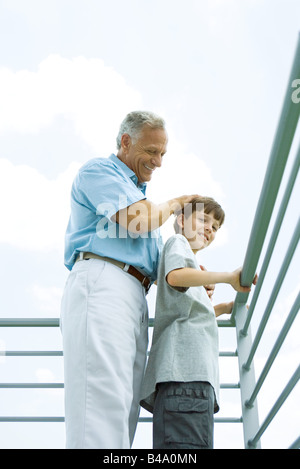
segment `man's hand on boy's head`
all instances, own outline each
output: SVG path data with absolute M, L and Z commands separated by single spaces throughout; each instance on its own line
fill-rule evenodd
M 193 200 L 201 196 L 197 195 L 199 194 L 195 194 L 191 195 L 184 195 L 170 200 L 169 203 L 170 209 L 172 214 L 176 216 L 182 213 L 183 209 L 187 206 L 185 205 L 191 204 Z
M 209 284 L 211 285 L 207 285 L 203 287 L 205 288 L 208 295 L 211 300 L 212 300 L 212 297 L 214 293 L 215 287 L 215 285 L 213 284 Z M 204 266 L 200 265 L 200 269 L 203 271 L 207 271 L 207 270 Z

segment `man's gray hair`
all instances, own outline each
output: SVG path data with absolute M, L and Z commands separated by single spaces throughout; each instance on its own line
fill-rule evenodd
M 127 115 L 123 121 L 120 126 L 119 132 L 116 140 L 117 142 L 117 149 L 121 149 L 121 139 L 123 134 L 128 134 L 133 140 L 138 139 L 140 133 L 144 125 L 147 125 L 154 129 L 158 128 L 165 129 L 165 123 L 164 119 L 153 113 L 148 111 L 133 111 Z

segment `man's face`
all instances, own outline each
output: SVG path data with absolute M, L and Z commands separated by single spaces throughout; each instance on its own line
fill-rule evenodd
M 192 250 L 196 252 L 209 246 L 214 240 L 217 232 L 220 226 L 218 221 L 215 218 L 213 213 L 206 214 L 202 211 L 194 211 L 184 222 L 184 235 L 188 240 L 192 249 Z
M 138 140 L 134 141 L 126 133 L 122 137 L 123 162 L 135 173 L 138 178 L 139 183 L 149 182 L 155 169 L 161 166 L 163 157 L 167 150 L 167 145 L 168 139 L 165 130 L 161 129 L 153 129 L 147 126 L 145 126 L 141 132 Z

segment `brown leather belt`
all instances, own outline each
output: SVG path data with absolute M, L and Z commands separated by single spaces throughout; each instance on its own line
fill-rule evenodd
M 80 253 L 77 257 L 76 262 L 80 260 L 87 260 L 92 258 L 97 259 L 98 259 L 109 262 L 117 266 L 126 272 L 133 276 L 140 281 L 142 285 L 145 289 L 147 294 L 151 286 L 151 280 L 147 277 L 145 276 L 133 266 L 124 263 L 111 258 L 103 257 L 93 253 L 89 252 L 83 252 L 85 253 Z

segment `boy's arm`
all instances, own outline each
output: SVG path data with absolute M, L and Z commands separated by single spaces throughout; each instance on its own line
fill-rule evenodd
M 175 269 L 168 273 L 167 277 L 167 281 L 170 286 L 175 287 L 183 287 L 204 286 L 209 284 L 224 283 L 229 284 L 237 291 L 246 293 L 251 291 L 251 287 L 245 287 L 240 284 L 241 267 L 233 272 L 212 272 L 199 270 L 192 268 L 181 268 L 179 269 Z M 253 284 L 255 285 L 257 280 L 257 276 L 254 277 Z
M 215 314 L 216 318 L 217 317 L 223 314 L 231 314 L 234 305 L 234 301 L 232 301 L 228 303 L 221 303 L 217 305 L 214 306 Z M 246 305 L 247 309 L 249 309 L 249 307 L 250 306 Z
M 223 314 L 231 314 L 233 308 L 234 302 L 232 301 L 228 303 L 221 303 L 217 305 L 214 306 L 215 314 L 216 318 L 217 317 Z

